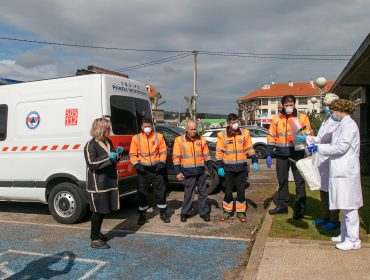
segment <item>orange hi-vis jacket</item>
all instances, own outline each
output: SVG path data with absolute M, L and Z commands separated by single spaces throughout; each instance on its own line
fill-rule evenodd
M 216 160 L 219 168 L 223 167 L 227 171 L 240 172 L 238 171 L 246 170 L 247 164 L 247 155 L 252 158 L 252 162 L 256 162 L 258 161 L 254 150 L 249 131 L 246 129 L 240 128 L 234 133 L 228 126 L 225 130 L 221 131 L 217 134 L 216 155 Z
M 173 162 L 176 175 L 177 174 L 182 173 L 186 176 L 192 176 L 197 175 L 204 174 L 205 170 L 205 162 L 210 161 L 209 149 L 204 138 L 198 135 L 193 138 L 189 137 L 186 132 L 184 135 L 176 137 L 173 148 Z
M 152 132 L 148 135 L 142 132 L 132 137 L 132 139 L 129 153 L 131 162 L 134 166 L 139 163 L 144 166 L 150 167 L 154 166 L 160 162 L 164 164 L 166 163 L 167 153 L 166 143 L 162 134 L 154 132 Z
M 288 156 L 295 152 L 294 147 L 294 137 L 292 129 L 292 124 L 293 118 L 296 118 L 302 126 L 302 133 L 305 133 L 307 135 L 312 135 L 312 131 L 309 119 L 306 114 L 297 113 L 296 109 L 294 109 L 293 113 L 289 116 L 284 113 L 274 116 L 271 122 L 269 129 L 269 133 L 267 137 L 267 155 L 272 155 L 272 151 L 277 155 Z

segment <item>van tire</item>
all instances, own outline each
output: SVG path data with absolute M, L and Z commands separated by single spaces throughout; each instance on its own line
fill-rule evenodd
M 48 202 L 49 210 L 54 219 L 60 223 L 67 224 L 72 224 L 78 222 L 85 217 L 88 211 L 88 206 L 84 198 L 83 191 L 76 185 L 72 183 L 68 182 L 64 182 L 58 184 L 52 188 L 48 198 Z
M 267 151 L 265 150 L 267 150 L 266 146 L 262 145 L 257 145 L 254 147 L 256 155 L 258 159 L 262 159 L 266 158 Z

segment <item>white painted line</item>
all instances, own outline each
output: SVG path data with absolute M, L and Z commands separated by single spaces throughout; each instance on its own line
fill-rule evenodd
M 128 234 L 135 234 L 150 235 L 159 236 L 182 237 L 189 238 L 208 239 L 225 240 L 240 241 L 244 241 L 249 242 L 252 240 L 249 238 L 245 238 L 229 237 L 225 236 L 221 237 L 217 236 L 210 236 L 194 235 L 186 234 L 168 233 L 146 232 L 141 230 L 137 231 L 125 230 L 116 229 L 112 230 L 113 229 L 102 228 L 103 231 L 107 232 L 111 231 L 112 232 L 116 232 Z M 55 224 L 41 224 L 30 222 L 22 222 L 14 221 L 0 220 L 0 223 L 18 224 L 23 225 L 28 225 L 48 227 L 67 228 L 71 229 L 75 229 L 90 230 L 90 227 L 68 226 L 69 225 Z
M 74 261 L 88 263 L 96 264 L 96 266 L 91 269 L 84 274 L 79 280 L 82 280 L 87 279 L 96 272 L 107 264 L 107 262 L 98 260 L 90 259 L 76 258 L 72 258 L 69 256 L 62 256 L 46 254 L 41 253 L 24 251 L 16 250 L 9 250 L 4 253 L 11 253 L 20 255 L 37 256 L 43 257 L 47 257 L 64 260 L 68 260 L 72 259 Z

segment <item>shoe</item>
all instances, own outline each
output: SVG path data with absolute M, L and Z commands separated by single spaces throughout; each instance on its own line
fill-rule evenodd
M 108 238 L 100 232 L 99 235 L 99 239 L 105 242 L 109 241 L 108 240 Z
M 329 218 L 318 218 L 320 219 L 316 219 L 312 221 L 312 224 L 315 225 L 323 225 L 327 224 L 330 220 Z
M 335 246 L 337 249 L 344 250 L 360 249 L 361 247 L 361 242 L 355 243 L 353 243 L 349 241 L 344 241 L 344 242 L 336 244 Z
M 231 216 L 231 213 L 226 211 L 224 211 L 222 216 L 220 220 L 223 221 L 229 220 Z
M 288 209 L 287 208 L 283 208 L 277 207 L 276 208 L 269 210 L 269 214 L 271 215 L 282 214 L 286 214 L 288 213 Z
M 240 222 L 247 222 L 246 216 L 245 213 L 241 212 L 239 212 L 238 214 L 237 212 L 237 217 L 238 217 Z
M 293 213 L 293 219 L 296 220 L 300 220 L 304 215 L 301 213 Z
M 181 213 L 180 218 L 181 222 L 186 222 L 188 217 L 188 215 L 182 214 Z
M 334 237 L 331 238 L 331 241 L 336 242 L 343 242 L 344 241 L 344 237 L 343 239 L 341 235 L 338 236 Z
M 138 221 L 138 225 L 144 225 L 147 221 L 146 217 L 146 213 L 144 212 L 139 212 L 139 216 L 140 214 Z
M 170 223 L 170 219 L 165 210 L 161 210 L 160 213 L 160 219 L 165 223 Z
M 322 229 L 327 231 L 336 229 L 340 227 L 340 222 L 329 222 L 327 223 L 321 227 Z
M 91 247 L 97 249 L 109 249 L 110 247 L 107 243 L 102 240 L 98 239 L 96 240 L 91 240 Z
M 209 222 L 210 220 L 210 216 L 208 212 L 207 214 L 199 216 L 206 222 Z

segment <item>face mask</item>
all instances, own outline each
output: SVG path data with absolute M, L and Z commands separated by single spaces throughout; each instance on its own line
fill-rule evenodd
M 334 121 L 339 122 L 340 122 L 340 118 L 336 115 L 335 114 L 331 114 L 331 117 Z
M 292 108 L 294 107 L 289 107 L 291 106 L 285 108 L 286 115 L 287 114 L 288 115 L 292 114 L 294 109 Z
M 232 124 L 231 126 L 233 130 L 237 130 L 239 128 L 239 124 L 237 123 Z
M 144 133 L 146 133 L 148 135 L 152 132 L 152 128 L 150 127 L 146 127 L 143 129 Z
M 323 113 L 326 115 L 331 115 L 330 110 L 328 106 L 325 106 L 323 109 Z

